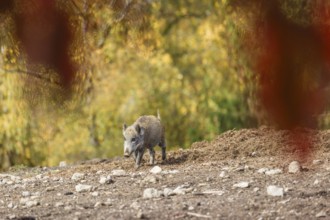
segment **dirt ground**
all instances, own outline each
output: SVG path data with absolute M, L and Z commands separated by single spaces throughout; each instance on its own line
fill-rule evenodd
M 297 159 L 294 148 L 287 144 L 288 131 L 277 131 L 267 127 L 256 129 L 231 130 L 219 136 L 212 141 L 194 143 L 190 149 L 185 150 L 169 151 L 167 162 L 160 162 L 160 152 L 156 152 L 157 156 L 158 166 L 151 171 L 154 166 L 148 165 L 149 154 L 144 155 L 144 162 L 138 170 L 134 170 L 134 161 L 130 158 L 96 159 L 73 165 L 24 169 L 13 169 L 5 173 L 0 173 L 0 219 L 147 219 L 330 219 L 330 131 L 309 131 L 305 134 L 313 134 L 314 152 L 307 160 L 301 162 L 301 170 L 296 173 L 288 173 L 289 163 Z M 272 185 L 278 187 L 280 192 L 279 196 L 271 195 L 267 188 Z M 81 185 L 87 187 L 80 190 Z

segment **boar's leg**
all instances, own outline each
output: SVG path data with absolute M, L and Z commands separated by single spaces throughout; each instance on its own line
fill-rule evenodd
M 145 151 L 143 147 L 142 149 L 138 149 L 137 151 L 136 162 L 135 168 L 138 168 L 140 165 L 144 152 Z
M 162 149 L 162 160 L 165 160 L 166 158 L 166 142 L 164 138 L 160 143 L 159 145 Z
M 153 165 L 155 160 L 155 151 L 152 146 L 151 148 L 150 146 L 149 150 L 150 158 L 150 165 Z
M 133 152 L 133 156 L 135 162 L 136 161 L 138 152 L 137 150 Z

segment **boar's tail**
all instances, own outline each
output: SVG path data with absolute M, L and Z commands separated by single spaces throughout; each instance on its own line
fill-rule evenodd
M 157 117 L 160 121 L 161 120 L 160 113 L 159 114 L 159 109 L 157 109 Z

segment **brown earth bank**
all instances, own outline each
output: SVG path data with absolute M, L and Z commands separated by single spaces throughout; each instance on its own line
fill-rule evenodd
M 173 151 L 168 152 L 168 160 L 160 163 L 160 153 L 156 151 L 158 164 L 151 166 L 147 163 L 149 157 L 145 154 L 142 166 L 136 170 L 132 159 L 95 159 L 77 164 L 52 167 L 13 169 L 5 173 L 0 173 L 0 219 L 190 219 L 330 219 L 330 131 L 302 131 L 305 136 L 311 135 L 314 146 L 314 153 L 304 161 L 292 162 L 297 159 L 297 149 L 289 145 L 288 140 L 289 132 L 264 127 L 257 129 L 232 130 L 224 133 L 213 140 L 194 143 L 190 149 Z

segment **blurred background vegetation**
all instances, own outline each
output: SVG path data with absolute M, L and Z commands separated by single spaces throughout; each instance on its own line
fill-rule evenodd
M 74 24 L 81 26 L 76 30 L 82 32 L 80 51 L 75 57 L 80 63 L 85 78 L 84 85 L 77 87 L 76 97 L 60 106 L 49 104 L 52 94 L 47 94 L 47 88 L 56 86 L 52 81 L 36 77 L 30 82 L 38 86 L 38 91 L 31 93 L 22 81 L 29 73 L 24 72 L 24 66 L 17 45 L 11 43 L 11 36 L 1 32 L 0 77 L 0 152 L 0 168 L 6 168 L 16 164 L 50 166 L 57 165 L 61 161 L 73 162 L 97 157 L 108 158 L 122 155 L 123 149 L 122 126 L 124 122 L 131 124 L 141 115 L 156 114 L 158 108 L 166 130 L 166 137 L 169 148 L 188 147 L 194 142 L 204 139 L 208 140 L 229 129 L 256 126 L 260 123 L 254 95 L 254 79 L 244 56 L 241 43 L 242 27 L 247 22 L 229 9 L 227 0 L 142 0 L 102 1 L 64 1 L 76 9 Z M 0 25 L 5 26 L 5 20 Z

